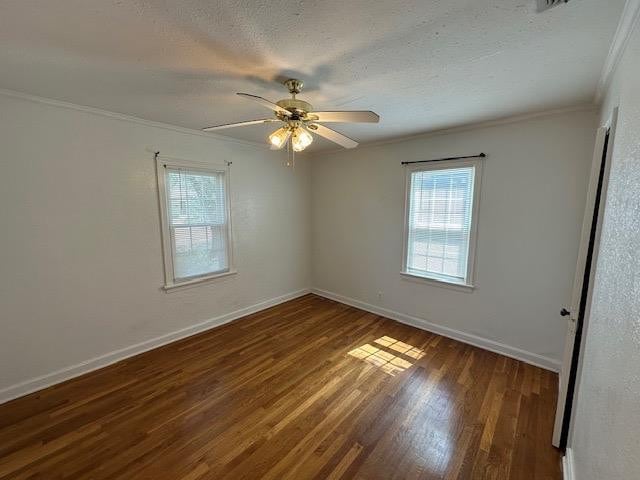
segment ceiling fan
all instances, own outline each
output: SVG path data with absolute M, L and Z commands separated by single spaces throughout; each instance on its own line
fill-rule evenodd
M 357 146 L 357 142 L 338 132 L 321 124 L 324 123 L 379 123 L 379 116 L 371 111 L 314 111 L 311 104 L 295 97 L 302 91 L 303 81 L 296 79 L 289 79 L 284 82 L 292 97 L 280 100 L 274 103 L 261 97 L 245 93 L 236 93 L 242 97 L 255 101 L 274 112 L 275 117 L 220 125 L 204 128 L 203 131 L 213 131 L 242 126 L 276 122 L 283 124 L 268 137 L 272 149 L 281 149 L 286 145 L 292 153 L 302 151 L 312 143 L 314 133 L 346 148 L 353 148 Z

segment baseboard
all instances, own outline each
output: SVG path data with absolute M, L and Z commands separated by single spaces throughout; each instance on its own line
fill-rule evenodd
M 562 462 L 563 478 L 565 480 L 576 480 L 574 466 L 573 454 L 571 448 L 567 448 L 565 454 L 566 455 L 562 458 Z
M 101 368 L 125 359 L 153 349 L 228 323 L 237 319 L 310 293 L 310 289 L 303 289 L 277 297 L 219 316 L 207 320 L 194 325 L 117 350 L 108 353 L 88 360 L 5 388 L 0 391 L 0 404 Z
M 475 335 L 433 323 L 423 319 L 373 305 L 335 293 L 316 288 L 311 288 L 312 293 L 342 303 L 409 325 L 469 344 L 522 361 L 526 363 L 556 372 L 560 371 L 560 362 L 556 360 Z

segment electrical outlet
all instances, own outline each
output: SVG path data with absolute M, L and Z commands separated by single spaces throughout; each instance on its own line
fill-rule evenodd
M 382 300 L 383 294 L 383 292 L 382 291 L 378 291 L 377 296 L 379 300 Z

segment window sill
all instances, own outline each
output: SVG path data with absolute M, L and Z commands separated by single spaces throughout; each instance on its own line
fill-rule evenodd
M 229 271 L 217 274 L 200 277 L 178 283 L 164 285 L 162 288 L 165 292 L 169 293 L 193 287 L 201 284 L 210 282 L 215 280 L 221 278 L 236 274 L 238 272 L 235 270 L 231 270 Z
M 475 286 L 471 284 L 459 283 L 442 279 L 438 279 L 430 277 L 426 277 L 411 273 L 407 272 L 400 272 L 401 275 L 405 280 L 428 284 L 439 287 L 444 288 L 465 292 L 472 292 L 475 288 Z

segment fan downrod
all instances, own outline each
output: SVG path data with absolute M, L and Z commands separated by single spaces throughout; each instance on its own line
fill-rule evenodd
M 280 114 L 275 114 L 279 119 L 286 122 L 289 120 L 297 120 L 306 118 L 308 112 L 312 112 L 313 108 L 311 104 L 305 101 L 296 98 L 296 94 L 300 93 L 304 84 L 300 79 L 289 79 L 283 82 L 283 83 L 290 93 L 292 97 L 290 98 L 280 100 L 276 102 L 277 105 L 291 112 L 293 116 L 286 117 Z

